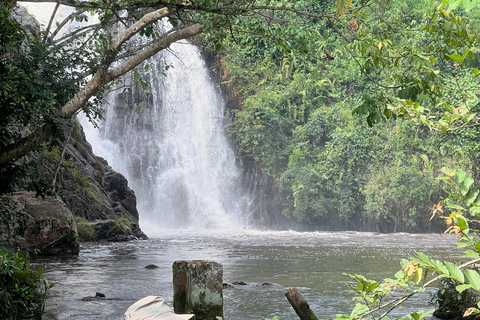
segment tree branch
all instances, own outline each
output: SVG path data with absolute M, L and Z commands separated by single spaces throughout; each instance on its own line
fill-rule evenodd
M 140 52 L 124 63 L 110 72 L 109 71 L 108 77 L 109 81 L 123 75 L 137 66 L 142 62 L 147 59 L 151 57 L 160 51 L 165 49 L 169 47 L 172 43 L 182 39 L 188 38 L 198 34 L 203 30 L 203 25 L 199 24 L 196 24 L 180 30 L 168 36 L 161 38 L 154 42 L 151 46 L 144 50 Z
M 44 44 L 48 38 L 48 35 L 50 31 L 51 26 L 55 17 L 57 12 L 60 5 L 58 2 L 54 9 L 52 13 L 47 27 L 45 33 L 43 41 Z
M 122 63 L 116 68 L 109 70 L 112 63 L 118 59 L 118 55 L 122 48 L 122 45 L 149 25 L 171 14 L 175 9 L 162 8 L 146 15 L 126 30 L 119 34 L 114 40 L 105 54 L 103 59 L 92 78 L 86 84 L 83 88 L 60 109 L 58 116 L 62 118 L 69 119 L 85 105 L 91 97 L 98 93 L 101 88 L 106 84 L 111 81 L 133 69 L 146 59 L 151 57 L 160 51 L 169 47 L 173 42 L 194 36 L 202 32 L 203 28 L 202 24 L 196 24 L 185 27 L 163 37 L 156 39 L 152 44 L 136 54 L 128 60 Z M 0 165 L 4 164 L 27 154 L 43 143 L 49 140 L 54 132 L 54 128 L 52 124 L 44 124 L 26 137 L 5 147 L 0 155 Z
M 27 154 L 43 143 L 50 139 L 54 131 L 52 124 L 44 124 L 43 126 L 37 129 L 30 134 L 14 143 L 3 148 L 0 154 L 0 165 L 4 164 L 8 162 L 23 156 Z

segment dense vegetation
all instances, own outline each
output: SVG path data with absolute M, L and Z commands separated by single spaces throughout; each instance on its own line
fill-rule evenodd
M 34 269 L 30 265 L 28 252 L 17 252 L 6 241 L 0 241 L 0 317 L 3 319 L 40 319 L 44 309 L 47 291 L 52 287 L 43 277 L 42 268 Z
M 428 216 L 430 206 L 444 196 L 440 183 L 435 179 L 442 167 L 467 168 L 476 172 L 475 160 L 478 156 L 477 138 L 479 133 L 475 126 L 470 126 L 477 103 L 478 76 L 469 70 L 478 65 L 476 53 L 476 35 L 474 30 L 478 25 L 474 12 L 454 11 L 462 14 L 462 18 L 435 10 L 439 4 L 429 1 L 394 1 L 370 3 L 342 18 L 319 19 L 291 30 L 297 37 L 280 42 L 270 38 L 259 38 L 247 33 L 235 35 L 226 52 L 226 68 L 229 73 L 226 84 L 240 96 L 241 105 L 229 130 L 242 154 L 254 159 L 260 170 L 268 173 L 276 184 L 283 214 L 309 224 L 318 229 L 337 228 L 387 231 L 429 231 L 432 226 Z M 336 1 L 317 3 L 314 12 L 335 12 Z M 459 51 L 464 58 L 461 62 L 457 56 Z M 463 119 L 460 125 L 452 119 Z

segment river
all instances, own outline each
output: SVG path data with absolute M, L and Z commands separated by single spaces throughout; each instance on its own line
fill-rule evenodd
M 121 243 L 84 243 L 78 258 L 39 258 L 35 263 L 43 266 L 48 281 L 56 284 L 47 303 L 45 319 L 124 319 L 123 314 L 130 305 L 145 296 L 154 295 L 163 297 L 171 305 L 173 294 L 171 265 L 176 260 L 205 259 L 222 263 L 224 270 L 224 282 L 244 281 L 249 284 L 224 290 L 224 318 L 228 320 L 261 320 L 278 315 L 281 320 L 298 319 L 284 295 L 289 288 L 298 287 L 320 320 L 332 318 L 338 313 L 349 313 L 353 304 L 350 296 L 343 294 L 350 279 L 342 273 L 361 274 L 376 280 L 392 276 L 399 268 L 399 260 L 413 255 L 415 251 L 423 252 L 433 257 L 455 259 L 460 257 L 451 255 L 455 246 L 455 238 L 450 235 L 438 234 L 385 234 L 352 232 L 324 233 L 302 233 L 290 231 L 277 232 L 241 231 L 231 234 L 204 232 L 200 233 L 185 230 L 159 233 L 152 235 L 150 240 Z M 429 310 L 433 308 L 428 302 L 434 289 L 413 298 L 408 307 Z M 83 297 L 94 296 L 96 292 L 104 293 L 107 300 L 83 301 Z M 149 264 L 158 265 L 158 269 L 144 269 Z M 261 285 L 267 281 L 272 285 Z M 405 307 L 397 312 L 405 312 Z

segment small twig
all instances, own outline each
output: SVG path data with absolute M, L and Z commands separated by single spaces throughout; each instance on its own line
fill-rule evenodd
M 73 133 L 73 131 L 75 124 L 72 124 L 72 126 L 69 135 L 66 140 L 64 144 L 64 145 L 57 168 L 54 175 L 52 183 L 53 187 L 53 191 L 55 192 L 55 189 L 57 177 L 59 171 L 62 165 L 62 161 L 63 161 L 66 150 L 67 145 Z

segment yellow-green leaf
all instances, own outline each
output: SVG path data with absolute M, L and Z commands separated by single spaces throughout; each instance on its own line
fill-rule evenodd
M 414 275 L 414 281 L 417 285 L 421 280 L 423 272 L 423 269 L 421 268 L 417 268 Z

